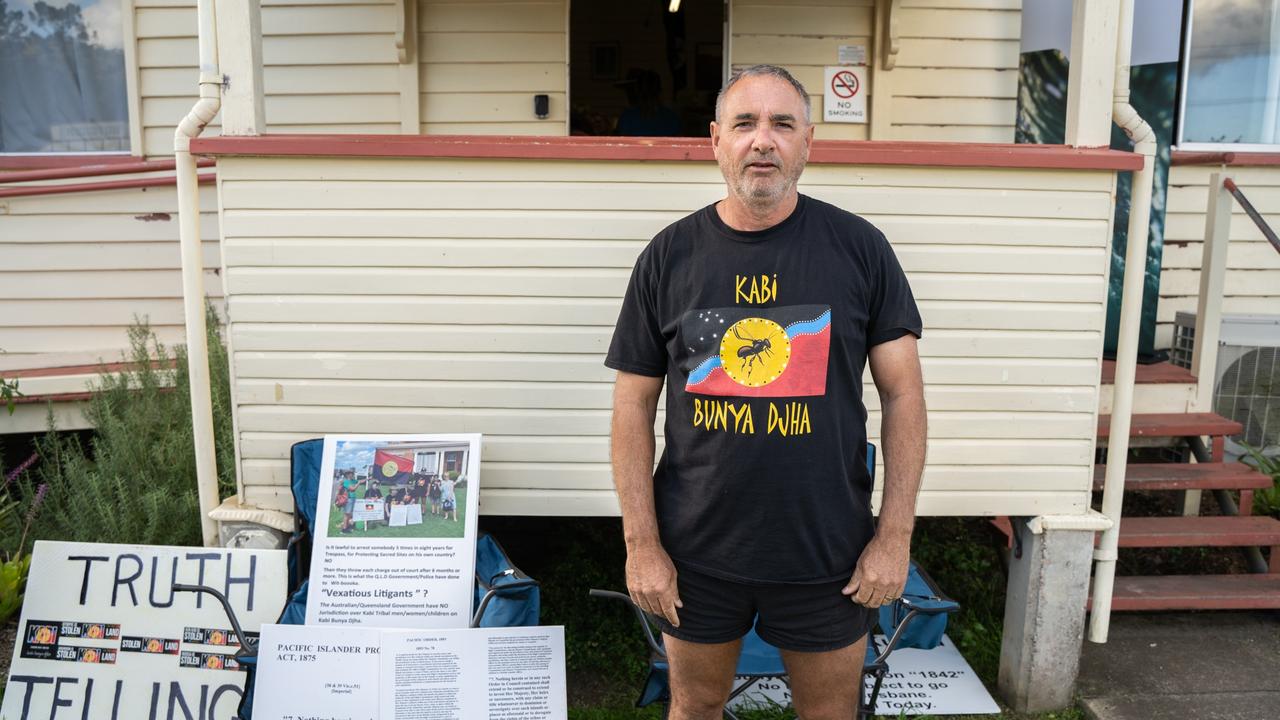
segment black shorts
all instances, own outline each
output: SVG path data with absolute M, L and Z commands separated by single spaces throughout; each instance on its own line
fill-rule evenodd
M 725 643 L 741 638 L 754 625 L 759 636 L 766 642 L 780 649 L 802 652 L 820 652 L 840 649 L 856 643 L 874 627 L 878 618 L 877 611 L 855 603 L 841 592 L 848 580 L 807 584 L 749 584 L 715 577 L 680 564 L 677 568 L 677 586 L 683 606 L 677 610 L 682 625 L 677 629 L 661 617 L 654 618 L 663 632 L 679 639 L 699 643 Z

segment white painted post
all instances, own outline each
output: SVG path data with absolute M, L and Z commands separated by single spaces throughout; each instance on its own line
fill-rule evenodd
M 1192 371 L 1197 380 L 1194 412 L 1212 412 L 1221 321 L 1231 217 L 1234 199 L 1223 185 L 1230 176 L 1224 173 L 1210 174 L 1194 339 Z M 1183 499 L 1183 516 L 1198 516 L 1201 501 L 1202 490 L 1186 490 Z
M 218 59 L 224 82 L 221 111 L 221 134 L 226 135 L 259 135 L 266 131 L 263 98 L 261 16 L 259 0 L 218 0 L 216 4 L 216 19 L 218 30 Z
M 1066 144 L 1073 146 L 1094 147 L 1110 146 L 1117 39 L 1120 6 L 1118 0 L 1074 0 L 1068 86 L 1068 102 L 1066 118 Z

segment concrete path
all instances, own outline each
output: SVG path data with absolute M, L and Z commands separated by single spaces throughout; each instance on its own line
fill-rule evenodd
M 1280 715 L 1280 612 L 1210 612 L 1202 613 L 1113 613 L 1107 645 L 1085 642 L 1079 685 L 1085 711 L 1094 720 L 1276 720 Z

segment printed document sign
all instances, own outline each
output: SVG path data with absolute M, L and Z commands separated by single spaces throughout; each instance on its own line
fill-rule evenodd
M 534 720 L 562 720 L 567 717 L 563 627 L 524 627 L 436 630 L 395 630 L 361 627 L 264 626 L 263 630 L 254 720 L 292 720 L 303 717 L 318 720 Z
M 361 627 L 318 627 L 291 625 L 264 625 L 261 636 L 253 715 L 255 719 L 314 718 L 318 720 L 378 720 L 380 630 Z
M 932 650 L 898 649 L 888 659 L 889 669 L 877 699 L 876 714 L 893 717 L 926 715 L 931 716 L 997 714 L 1001 711 L 979 679 L 948 637 L 944 636 L 940 645 Z M 735 708 L 791 704 L 790 691 L 782 678 L 764 678 L 732 701 Z M 877 635 L 874 640 L 880 649 L 888 643 L 886 637 Z M 864 691 L 869 691 L 871 685 L 869 681 Z
M 463 628 L 468 625 L 473 587 L 479 484 L 480 436 L 476 434 L 437 434 L 433 435 L 370 435 L 326 436 L 323 449 L 306 625 L 356 625 L 417 628 Z
M 172 591 L 175 583 L 205 585 L 225 594 L 245 632 L 254 637 L 262 624 L 275 621 L 284 606 L 287 576 L 285 551 L 50 542 L 36 543 L 0 718 L 15 720 L 58 717 L 114 720 L 141 717 L 169 720 L 198 717 L 208 720 L 230 720 L 236 716 L 245 684 L 245 674 L 233 656 L 241 645 L 221 605 L 210 595 Z
M 824 68 L 824 88 L 823 121 L 828 122 L 853 123 L 867 123 L 867 103 L 866 70 L 865 66 L 837 66 Z

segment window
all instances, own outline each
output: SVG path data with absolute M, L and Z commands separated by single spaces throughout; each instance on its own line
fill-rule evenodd
M 78 0 L 64 4 L 56 0 L 0 0 L 0 153 L 70 153 L 129 152 L 129 138 L 121 0 Z
M 570 133 L 574 135 L 681 136 L 706 137 L 708 126 L 713 117 L 715 99 L 724 78 L 723 45 L 726 8 L 722 1 L 673 3 L 668 0 L 648 0 L 641 2 L 618 2 L 611 0 L 571 0 L 569 10 Z
M 414 473 L 435 474 L 438 468 L 438 454 L 435 452 L 417 452 L 415 458 L 415 462 Z
M 1275 150 L 1280 143 L 1280 0 L 1191 0 L 1190 20 L 1184 40 L 1178 146 L 1185 149 Z

